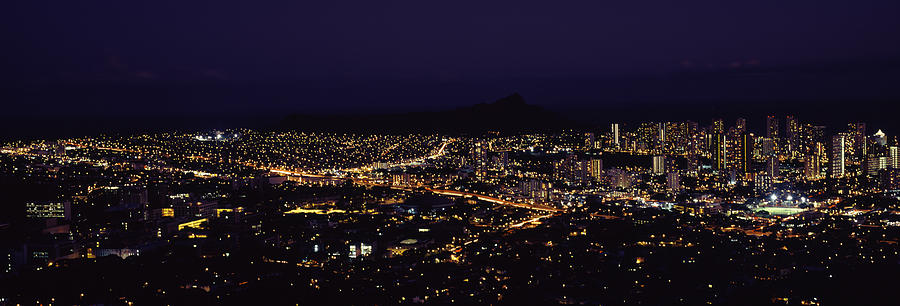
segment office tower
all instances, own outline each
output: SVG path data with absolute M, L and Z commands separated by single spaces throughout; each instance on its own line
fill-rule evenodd
M 727 148 L 727 138 L 725 134 L 715 134 L 712 135 L 710 147 L 711 151 L 711 156 L 714 163 L 713 168 L 716 170 L 723 170 L 727 168 L 728 155 Z
M 787 116 L 785 123 L 785 145 L 786 155 L 790 157 L 797 157 L 800 153 L 798 149 L 800 137 L 800 127 L 798 122 L 794 116 Z
M 497 153 L 497 162 L 500 170 L 504 172 L 508 171 L 509 169 L 509 152 L 507 151 L 502 151 Z
M 619 124 L 615 123 L 611 125 L 611 135 L 612 143 L 614 147 L 619 148 L 620 144 L 620 139 Z
M 665 156 L 654 156 L 652 162 L 652 173 L 655 175 L 664 174 L 665 172 Z
M 587 183 L 590 172 L 590 164 L 589 162 L 578 159 L 577 155 L 573 154 L 569 154 L 563 159 L 557 162 L 555 166 L 556 170 L 556 178 L 571 183 Z
M 687 173 L 692 174 L 696 174 L 696 173 L 699 169 L 700 164 L 698 156 L 694 154 L 693 154 L 686 156 L 686 169 Z
M 553 186 L 549 183 L 534 179 L 530 179 L 530 180 L 520 183 L 519 187 L 522 193 L 536 201 L 541 201 L 548 200 L 550 196 L 549 189 Z
M 816 126 L 812 126 L 811 130 L 809 132 L 810 136 L 810 140 L 815 143 L 815 142 L 826 143 L 825 132 L 825 126 L 818 125 Z
M 609 174 L 611 181 L 611 185 L 616 188 L 630 188 L 632 183 L 632 179 L 630 174 L 625 171 L 621 169 L 610 169 Z
M 889 168 L 898 169 L 900 169 L 900 157 L 900 153 L 897 146 L 890 146 L 888 152 L 889 150 Z
M 767 116 L 766 127 L 766 137 L 772 140 L 772 146 L 774 154 L 780 154 L 782 149 L 781 140 L 779 130 L 779 126 L 777 117 L 773 115 Z
M 692 154 L 699 154 L 702 146 L 699 140 L 701 135 L 699 128 L 699 123 L 691 121 L 686 121 L 686 137 L 685 141 L 689 144 L 687 146 L 688 151 Z
M 669 172 L 667 175 L 667 189 L 671 192 L 676 192 L 680 190 L 681 190 L 680 180 L 680 176 L 678 172 Z
M 746 119 L 744 118 L 738 118 L 736 121 L 736 123 L 735 128 L 738 133 L 743 133 L 747 131 L 746 123 Z
M 739 173 L 743 174 L 748 172 L 750 166 L 750 162 L 753 151 L 753 141 L 752 136 L 746 133 L 737 133 L 727 138 L 728 143 L 727 146 L 727 160 L 728 168 L 735 170 Z
M 591 175 L 595 180 L 599 180 L 602 179 L 603 173 L 603 163 L 602 159 L 592 159 L 590 162 L 590 171 Z
M 854 147 L 853 150 L 856 157 L 862 160 L 868 155 L 867 149 L 866 132 L 866 123 L 857 123 L 853 125 L 856 129 L 852 130 L 853 134 L 853 143 Z
M 801 139 L 800 144 L 801 148 L 804 152 L 808 152 L 816 143 L 821 143 L 825 144 L 829 142 L 825 139 L 825 132 L 824 134 L 825 127 L 818 125 L 804 124 L 801 130 Z
M 657 132 L 658 133 L 657 138 L 659 142 L 660 143 L 664 143 L 667 141 L 666 128 L 666 123 L 661 121 L 658 125 Z
M 55 202 L 30 202 L 26 203 L 26 207 L 25 216 L 28 218 L 56 218 L 71 219 L 71 203 L 67 201 Z
M 767 193 L 773 189 L 774 183 L 774 178 L 766 174 L 762 174 L 764 175 L 759 175 L 755 178 L 754 183 L 754 188 L 757 193 Z
M 777 157 L 773 155 L 768 157 L 766 171 L 767 175 L 773 178 L 779 177 L 780 173 L 780 166 L 779 161 Z
M 873 136 L 874 143 L 884 146 L 887 144 L 887 139 L 886 135 L 883 131 L 879 129 Z
M 711 133 L 716 134 L 724 134 L 725 130 L 724 121 L 721 119 L 714 119 L 712 125 L 711 129 Z
M 476 142 L 473 144 L 472 155 L 472 164 L 478 176 L 484 175 L 487 170 L 489 162 L 488 158 L 490 150 L 490 144 L 487 142 Z
M 762 139 L 762 154 L 763 156 L 767 156 L 775 154 L 775 143 L 773 139 L 771 138 L 766 137 Z
M 778 120 L 776 116 L 772 115 L 771 115 L 767 117 L 766 128 L 766 137 L 769 138 L 774 139 L 778 139 L 779 135 L 778 130 Z
M 672 149 L 678 151 L 686 152 L 689 150 L 690 136 L 690 128 L 688 123 L 684 122 L 669 122 L 665 124 L 665 129 L 666 149 Z
M 878 175 L 879 171 L 887 169 L 889 164 L 889 157 L 885 156 L 879 156 L 872 154 L 868 156 L 867 164 L 867 168 L 866 173 L 873 176 Z
M 824 156 L 824 146 L 821 142 L 817 142 L 810 146 L 808 151 L 805 155 L 804 165 L 805 167 L 805 175 L 807 179 L 817 179 L 821 177 L 821 170 L 822 160 Z
M 832 155 L 831 162 L 832 164 L 831 169 L 832 177 L 837 178 L 843 178 L 846 174 L 846 160 L 847 138 L 846 134 L 839 134 L 832 137 Z

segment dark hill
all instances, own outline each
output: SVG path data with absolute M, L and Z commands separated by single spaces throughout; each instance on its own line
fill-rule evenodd
M 399 114 L 369 115 L 338 115 L 322 116 L 295 114 L 287 117 L 281 122 L 281 128 L 314 131 L 359 132 L 377 132 L 400 133 L 410 132 L 425 133 L 435 132 L 446 133 L 480 133 L 490 131 L 497 131 L 509 133 L 536 131 L 556 130 L 574 127 L 574 123 L 558 115 L 539 106 L 527 104 L 521 95 L 516 93 L 491 103 L 482 103 L 452 110 L 433 112 L 418 112 Z

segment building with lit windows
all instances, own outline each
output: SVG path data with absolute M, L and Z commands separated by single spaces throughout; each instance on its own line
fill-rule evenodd
M 26 203 L 26 217 L 31 218 L 58 218 L 71 219 L 71 206 L 70 202 L 65 201 L 63 202 L 32 202 Z
M 845 176 L 847 172 L 847 136 L 844 134 L 839 134 L 832 137 L 831 172 L 833 178 L 841 178 Z
M 652 166 L 652 172 L 654 175 L 658 175 L 666 173 L 665 172 L 665 163 L 666 159 L 665 156 L 655 156 L 653 157 Z

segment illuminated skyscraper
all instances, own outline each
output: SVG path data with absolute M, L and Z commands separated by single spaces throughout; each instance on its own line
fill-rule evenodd
M 669 172 L 667 175 L 667 189 L 671 192 L 676 192 L 680 190 L 681 190 L 680 177 L 679 173 L 672 171 L 674 172 Z
M 831 162 L 832 164 L 831 169 L 832 177 L 836 178 L 840 178 L 846 176 L 846 160 L 847 138 L 846 134 L 839 134 L 832 137 L 832 154 Z
M 878 175 L 879 171 L 887 169 L 889 165 L 889 157 L 885 156 L 878 156 L 873 154 L 869 156 L 867 162 L 866 173 L 873 176 Z
M 775 156 L 773 155 L 768 157 L 766 171 L 768 176 L 774 178 L 780 176 L 780 168 L 779 159 Z
M 664 143 L 667 141 L 666 128 L 666 123 L 661 121 L 658 125 L 658 139 L 659 143 Z
M 747 131 L 746 123 L 746 119 L 744 118 L 738 118 L 736 121 L 735 129 L 736 129 L 738 133 L 743 133 Z
M 595 180 L 599 180 L 602 179 L 603 173 L 603 163 L 602 159 L 592 159 L 590 162 L 590 171 L 591 175 Z
M 711 143 L 710 147 L 711 151 L 712 159 L 714 163 L 713 168 L 717 170 L 725 170 L 727 167 L 728 157 L 727 159 L 728 151 L 727 139 L 725 134 L 713 134 L 711 139 Z
M 738 173 L 743 174 L 748 172 L 753 149 L 753 139 L 748 133 L 740 133 L 735 129 L 727 136 L 727 160 L 728 168 L 734 170 Z
M 665 173 L 665 156 L 654 156 L 653 158 L 652 169 L 652 173 L 656 175 Z
M 612 143 L 617 149 L 620 145 L 620 139 L 619 124 L 615 123 L 614 122 L 611 126 L 611 133 Z
M 595 145 L 595 140 L 594 133 L 585 133 L 585 138 L 584 143 L 585 149 L 589 150 L 592 149 L 596 148 Z
M 557 179 L 572 183 L 587 183 L 590 176 L 590 162 L 588 161 L 578 159 L 577 155 L 573 154 L 569 154 L 564 159 L 557 161 L 555 166 L 556 170 L 556 179 Z
M 790 157 L 793 158 L 798 156 L 800 152 L 798 147 L 800 138 L 800 126 L 797 120 L 792 116 L 786 116 L 785 135 L 785 154 Z
M 855 123 L 855 130 L 852 130 L 853 135 L 853 142 L 854 148 L 853 148 L 855 155 L 859 160 L 863 160 L 868 154 L 867 150 L 866 131 L 866 123 Z
M 766 137 L 773 139 L 777 139 L 779 135 L 778 130 L 778 120 L 776 116 L 772 115 L 771 115 L 767 117 L 766 128 Z
M 766 138 L 772 139 L 773 150 L 776 155 L 781 153 L 782 146 L 780 142 L 779 126 L 777 117 L 773 115 L 767 116 L 766 127 Z
M 824 145 L 820 142 L 816 142 L 810 146 L 808 152 L 804 155 L 804 159 L 805 175 L 807 179 L 817 179 L 821 177 L 821 170 L 822 160 L 824 156 Z
M 898 169 L 900 169 L 900 157 L 900 153 L 897 146 L 890 146 L 888 152 L 889 150 L 888 158 L 889 156 L 889 168 Z
M 712 124 L 711 131 L 714 134 L 724 134 L 725 131 L 724 122 L 722 119 L 714 119 Z
M 874 143 L 884 146 L 887 144 L 887 138 L 884 132 L 879 129 L 873 136 Z
M 771 138 L 766 137 L 761 140 L 762 145 L 762 149 L 761 151 L 763 156 L 768 156 L 774 154 L 775 154 L 775 143 L 773 139 Z

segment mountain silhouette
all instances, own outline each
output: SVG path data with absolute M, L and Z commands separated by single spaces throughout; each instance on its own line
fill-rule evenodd
M 286 129 L 312 131 L 371 132 L 406 133 L 410 132 L 423 133 L 437 132 L 442 133 L 478 133 L 495 131 L 508 133 L 555 130 L 575 127 L 574 123 L 553 112 L 536 105 L 527 104 L 521 94 L 515 93 L 491 103 L 481 103 L 451 110 L 431 112 L 416 112 L 396 114 L 356 115 L 335 115 L 323 116 L 296 114 L 290 115 L 283 119 L 279 127 Z

